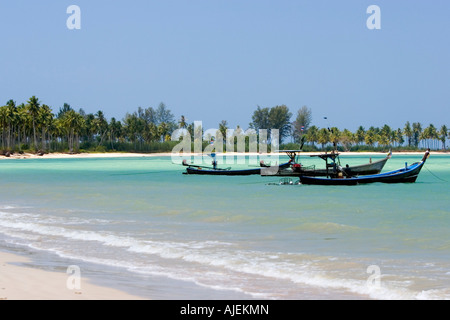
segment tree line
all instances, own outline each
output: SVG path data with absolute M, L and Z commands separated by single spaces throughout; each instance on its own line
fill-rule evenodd
M 450 136 L 448 127 L 445 124 L 438 128 L 434 124 L 429 124 L 426 128 L 419 122 L 410 123 L 408 120 L 402 128 L 392 128 L 386 124 L 381 128 L 372 126 L 367 129 L 360 125 L 355 132 L 345 129 L 340 129 L 336 127 L 318 127 L 312 124 L 312 110 L 304 105 L 298 110 L 294 121 L 290 122 L 292 115 L 287 106 L 283 105 L 270 108 L 258 108 L 253 112 L 252 121 L 249 126 L 254 129 L 265 128 L 279 129 L 280 135 L 280 140 L 285 141 L 289 136 L 294 143 L 283 145 L 286 149 L 299 147 L 301 143 L 306 143 L 310 150 L 321 150 L 333 148 L 338 145 L 342 151 L 383 150 L 389 149 L 410 150 L 417 150 L 421 148 L 428 148 L 436 150 L 441 149 L 446 149 L 446 141 Z
M 36 153 L 95 151 L 156 152 L 171 151 L 178 141 L 171 141 L 172 133 L 177 129 L 184 129 L 193 139 L 195 127 L 193 123 L 188 123 L 184 114 L 177 121 L 169 108 L 163 102 L 156 108 L 138 108 L 134 113 L 126 113 L 123 119 L 119 120 L 113 117 L 109 121 L 101 110 L 95 113 L 87 113 L 82 109 L 76 110 L 66 103 L 55 114 L 50 106 L 43 104 L 37 97 L 31 96 L 26 103 L 17 104 L 11 99 L 0 109 L 1 154 L 6 155 L 16 152 L 38 152 Z M 253 113 L 247 129 L 258 134 L 260 129 L 267 129 L 270 137 L 270 129 L 278 129 L 281 148 L 299 148 L 301 144 L 308 150 L 323 150 L 337 145 L 344 150 L 383 150 L 389 148 L 408 150 L 416 150 L 420 148 L 446 149 L 446 140 L 450 137 L 447 126 L 435 127 L 432 123 L 425 127 L 420 123 L 406 122 L 403 128 L 392 128 L 386 124 L 380 128 L 373 126 L 367 129 L 361 126 L 354 132 L 336 127 L 322 128 L 312 124 L 312 110 L 305 105 L 296 112 L 294 121 L 291 121 L 293 114 L 285 104 L 269 108 L 257 106 Z M 217 127 L 222 137 L 227 137 L 228 123 L 223 119 Z M 233 130 L 237 135 L 246 133 L 239 126 Z M 214 139 L 214 134 L 204 138 L 207 145 L 209 139 Z
M 105 116 L 104 112 L 100 110 L 94 114 L 86 112 L 82 109 L 76 110 L 66 103 L 54 114 L 50 106 L 42 103 L 33 95 L 26 103 L 16 104 L 13 100 L 9 100 L 4 106 L 0 107 L 0 119 L 1 153 L 5 155 L 15 152 L 36 152 L 40 153 L 59 152 L 100 151 L 165 151 L 171 149 L 170 138 L 171 132 L 177 127 L 173 113 L 162 103 L 156 109 L 150 108 L 139 108 L 133 113 L 127 113 L 121 121 L 113 117 L 109 121 Z

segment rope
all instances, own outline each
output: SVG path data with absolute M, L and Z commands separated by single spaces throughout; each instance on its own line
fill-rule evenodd
M 125 176 L 140 175 L 151 174 L 166 173 L 177 172 L 172 170 L 168 170 L 166 171 L 157 171 L 147 172 L 129 173 L 123 173 L 111 174 L 111 176 Z
M 441 178 L 437 176 L 426 166 L 424 167 L 435 177 L 439 180 L 444 182 L 448 182 L 448 181 Z

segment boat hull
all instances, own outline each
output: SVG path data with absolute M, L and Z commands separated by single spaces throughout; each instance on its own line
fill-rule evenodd
M 274 167 L 268 166 L 263 166 L 259 168 L 243 169 L 237 170 L 213 168 L 209 168 L 189 167 L 189 165 L 184 173 L 185 174 L 208 175 L 236 176 L 256 175 L 260 175 L 266 172 L 270 172 L 275 170 L 275 173 L 280 168 L 287 168 L 289 165 L 289 163 L 284 163 L 277 167 L 275 165 Z
M 328 178 L 318 177 L 304 176 L 300 176 L 300 180 L 302 184 L 325 185 L 353 185 L 373 183 L 412 183 L 416 182 L 418 176 L 422 168 L 426 161 L 421 161 L 423 162 L 413 164 L 413 165 L 400 169 L 393 171 L 380 174 L 364 176 L 345 178 Z
M 260 174 L 261 170 L 260 168 L 255 169 L 233 170 L 208 169 L 205 169 L 188 167 L 184 173 L 185 174 L 209 175 L 230 175 L 228 176 L 237 175 L 255 175 Z

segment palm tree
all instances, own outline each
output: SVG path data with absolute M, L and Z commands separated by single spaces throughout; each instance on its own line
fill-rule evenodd
M 412 128 L 412 132 L 414 144 L 416 148 L 418 147 L 421 140 L 422 129 L 422 125 L 418 122 L 417 123 L 413 123 Z
M 420 137 L 421 140 L 426 141 L 426 144 L 427 148 L 434 148 L 435 146 L 435 140 L 438 139 L 438 135 L 435 127 L 433 127 L 435 126 L 431 124 L 421 132 Z M 430 144 L 431 142 L 431 146 Z
M 42 148 L 45 152 L 46 146 L 46 132 L 48 132 L 51 126 L 54 119 L 54 116 L 51 109 L 48 105 L 43 104 L 41 108 L 40 107 L 38 116 L 42 131 Z
M 103 111 L 99 111 L 95 114 L 95 118 L 93 124 L 95 129 L 96 135 L 97 133 L 100 137 L 99 141 L 98 146 L 102 145 L 105 135 L 108 131 L 108 123 L 104 116 Z
M 6 143 L 6 137 L 7 119 L 7 108 L 6 106 L 2 106 L 0 109 L 0 125 L 2 129 L 2 148 L 4 151 Z
M 204 131 L 203 129 L 203 125 L 199 125 L 191 124 L 190 127 L 192 128 L 188 129 L 190 131 L 192 139 L 193 139 L 194 145 L 199 145 L 201 149 L 201 147 L 203 140 Z
M 314 125 L 308 129 L 308 130 L 306 134 L 306 140 L 312 144 L 313 147 L 314 145 L 314 143 L 318 141 L 318 139 L 319 129 Z
M 62 123 L 61 123 L 68 137 L 68 142 L 69 152 L 72 153 L 73 151 L 74 132 L 74 128 L 76 120 L 76 114 L 74 110 L 70 110 L 66 112 L 65 112 L 61 119 L 62 119 Z
M 36 152 L 38 148 L 36 132 L 36 121 L 38 117 L 39 113 L 40 103 L 38 99 L 34 96 L 32 96 L 28 101 L 28 112 L 32 120 L 33 133 L 34 139 L 34 148 Z
M 412 132 L 411 126 L 409 121 L 407 121 L 403 130 L 403 134 L 408 138 L 408 145 L 410 147 L 412 143 L 413 130 Z
M 15 103 L 13 100 L 9 100 L 6 105 L 6 109 L 5 113 L 8 131 L 7 144 L 8 149 L 11 151 L 15 150 L 14 149 L 14 137 L 15 133 L 14 130 L 14 126 L 16 125 L 18 118 L 17 108 Z
M 85 141 L 87 141 L 89 144 L 94 142 L 94 136 L 96 132 L 95 121 L 95 116 L 93 113 L 89 113 L 84 116 L 85 122 L 84 129 L 82 134 Z
M 162 122 L 158 127 L 158 133 L 161 138 L 162 141 L 166 141 L 167 139 L 167 135 L 169 131 L 169 128 L 167 123 L 166 122 Z
M 367 145 L 371 147 L 375 144 L 374 143 L 378 140 L 378 135 L 376 131 L 377 131 L 374 127 L 370 127 L 368 131 L 366 133 L 365 137 L 365 141 L 366 145 Z
M 403 133 L 402 131 L 399 127 L 396 132 L 396 142 L 400 145 L 398 146 L 402 146 L 405 141 L 404 142 Z
M 79 135 L 82 131 L 84 123 L 84 118 L 80 114 L 73 110 L 69 110 L 63 115 L 62 119 L 62 124 L 68 136 L 68 140 L 69 152 L 72 153 L 74 152 L 76 146 L 76 151 L 78 151 L 79 143 L 79 138 L 78 140 Z
M 438 138 L 438 133 L 436 127 L 432 124 L 430 124 L 427 128 L 427 133 L 428 137 L 427 138 L 431 140 L 432 146 L 433 149 L 437 149 L 436 147 L 436 143 L 439 137 Z
M 445 124 L 440 129 L 439 134 L 439 138 L 442 143 L 443 147 L 443 151 L 444 150 L 446 149 L 445 144 L 447 138 L 449 134 L 448 129 Z
M 0 126 L 2 129 L 2 150 L 11 150 L 11 138 L 13 127 L 12 129 L 12 124 L 15 120 L 15 104 L 13 100 L 9 100 L 6 105 L 0 108 Z
M 355 134 L 355 139 L 358 144 L 360 144 L 364 142 L 365 138 L 365 134 L 366 134 L 365 130 L 363 126 L 359 126 Z
M 159 126 L 158 126 L 154 123 L 150 123 L 149 125 L 149 129 L 151 133 L 151 138 L 150 142 L 159 142 L 160 140 L 160 133 Z
M 186 120 L 184 115 L 182 115 L 179 121 L 179 128 L 182 129 L 186 128 L 187 126 Z
M 425 141 L 427 142 L 427 146 L 428 148 L 430 147 L 429 144 L 430 132 L 429 128 L 425 128 L 421 133 L 420 135 L 420 139 L 421 141 Z
M 330 136 L 329 134 L 330 140 L 331 143 L 332 141 L 335 150 L 336 148 L 337 150 L 337 145 L 341 138 L 341 134 L 340 130 L 336 127 L 332 127 L 330 130 Z
M 326 128 L 321 128 L 318 133 L 318 137 L 317 142 L 321 144 L 322 144 L 322 149 L 324 149 L 325 145 L 330 142 L 330 133 L 328 129 Z
M 219 124 L 219 129 L 218 131 L 221 135 L 223 140 L 225 141 L 227 138 L 227 136 L 228 124 L 226 120 L 222 120 Z
M 79 113 L 76 113 L 75 125 L 75 129 L 74 131 L 75 135 L 76 147 L 76 151 L 79 152 L 79 146 L 80 138 L 79 138 L 82 133 L 84 129 L 85 124 L 85 120 L 83 116 Z
M 354 135 L 350 130 L 346 129 L 345 128 L 341 135 L 340 140 L 346 151 L 349 151 L 352 145 L 353 141 L 355 141 L 355 139 Z
M 122 125 L 120 121 L 115 121 L 117 120 L 113 117 L 110 122 L 109 129 L 109 137 L 111 145 L 111 149 L 115 150 L 114 149 L 114 143 L 117 139 L 122 133 Z
M 27 107 L 24 103 L 21 103 L 17 108 L 17 142 L 19 147 L 19 151 L 22 151 L 22 141 L 26 141 L 26 137 L 27 127 L 29 123 L 29 117 Z
M 385 124 L 381 130 L 378 136 L 378 143 L 386 147 L 389 146 L 391 139 L 391 133 L 392 131 L 390 127 L 386 124 Z

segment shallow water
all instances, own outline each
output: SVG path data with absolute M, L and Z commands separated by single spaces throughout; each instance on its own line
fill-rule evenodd
M 431 155 L 415 184 L 375 184 L 355 186 L 286 186 L 268 185 L 279 178 L 254 176 L 236 177 L 183 175 L 184 168 L 167 157 L 124 158 L 5 160 L 0 162 L 0 174 L 2 178 L 0 205 L 0 244 L 3 248 L 33 256 L 35 264 L 64 269 L 65 264 L 79 264 L 85 275 L 99 276 L 104 281 L 145 297 L 160 299 L 218 299 L 222 298 L 257 299 L 450 299 L 450 195 L 450 155 Z M 392 170 L 421 159 L 420 155 L 394 155 L 382 171 Z M 368 162 L 368 156 L 341 156 L 343 164 L 355 165 Z M 304 165 L 321 164 L 310 158 L 302 158 Z M 385 156 L 371 156 L 374 161 Z

